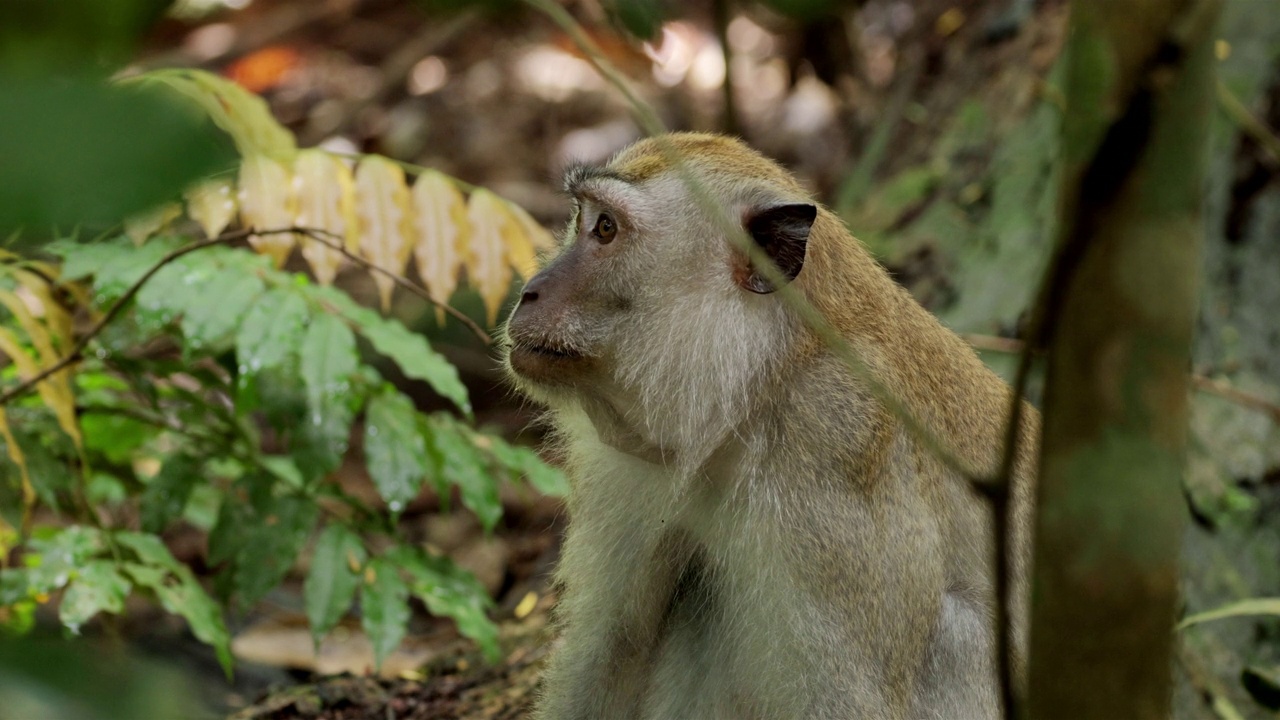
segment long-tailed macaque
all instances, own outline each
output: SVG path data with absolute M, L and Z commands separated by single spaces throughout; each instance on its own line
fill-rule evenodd
M 559 570 L 561 643 L 552 653 L 535 716 L 541 720 L 925 720 L 978 720 L 998 717 L 993 513 L 968 480 L 937 457 L 871 389 L 872 375 L 934 439 L 969 466 L 994 474 L 1002 453 L 1012 392 L 963 342 L 898 287 L 835 215 L 815 204 L 787 171 L 733 139 L 703 134 L 674 134 L 631 145 L 604 167 L 574 167 L 565 176 L 574 212 L 559 252 L 528 284 L 508 323 L 505 347 L 511 377 L 523 392 L 547 405 L 571 475 L 569 526 Z M 1028 406 L 1014 473 L 1010 604 L 1015 670 L 1020 672 L 1025 635 L 1028 518 L 1038 418 Z M 694 196 L 688 174 L 743 227 L 784 278 L 826 318 L 868 367 L 856 372 L 823 342 Z

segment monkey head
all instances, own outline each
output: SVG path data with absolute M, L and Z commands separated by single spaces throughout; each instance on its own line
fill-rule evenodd
M 574 166 L 565 173 L 565 187 L 574 207 L 557 254 L 529 281 L 507 323 L 504 346 L 506 364 L 517 387 L 558 411 L 583 410 L 606 442 L 626 435 L 628 452 L 656 451 L 666 457 L 694 452 L 679 445 L 712 443 L 731 429 L 734 417 L 741 418 L 754 383 L 762 382 L 785 353 L 800 324 L 773 293 L 775 287 L 761 274 L 699 201 L 687 178 L 742 227 L 788 281 L 803 275 L 811 228 L 819 211 L 788 173 L 737 141 L 717 136 L 685 133 L 641 141 L 623 151 L 604 167 Z M 673 152 L 681 158 L 686 175 L 670 162 Z

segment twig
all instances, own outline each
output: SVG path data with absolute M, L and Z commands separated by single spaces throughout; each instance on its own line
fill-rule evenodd
M 1254 139 L 1266 152 L 1272 165 L 1280 164 L 1280 140 L 1262 121 L 1257 118 L 1220 79 L 1217 83 L 1218 101 L 1223 110 L 1241 129 L 1244 133 Z
M 187 254 L 212 246 L 245 238 L 254 233 L 249 229 L 243 229 L 192 243 L 169 252 L 150 268 L 124 292 L 90 330 L 79 339 L 66 356 L 35 375 L 21 382 L 0 394 L 0 407 L 28 392 L 39 383 L 81 359 L 86 346 L 112 322 L 152 276 L 169 263 Z M 288 230 L 273 230 L 260 232 L 256 234 L 270 234 L 290 231 Z
M 83 335 L 63 358 L 29 378 L 22 381 L 0 394 L 0 407 L 25 394 L 49 377 L 82 359 L 85 348 L 97 336 L 119 315 L 147 281 L 166 265 L 183 256 L 202 249 L 243 239 L 253 235 L 268 235 L 290 233 L 303 235 L 336 251 L 368 270 L 385 275 L 399 285 L 444 311 L 464 324 L 486 345 L 492 344 L 492 338 L 475 322 L 451 306 L 433 299 L 425 289 L 397 274 L 348 251 L 341 243 L 329 239 L 333 234 L 320 229 L 293 226 L 286 228 L 260 230 L 245 228 L 195 242 L 169 252 L 154 264 L 125 291 L 97 322 Z
M 1190 382 L 1197 390 L 1218 396 L 1250 409 L 1269 415 L 1276 424 L 1280 424 L 1280 405 L 1266 399 L 1231 386 L 1220 380 L 1214 379 L 1199 373 L 1192 373 Z M 1014 354 L 1022 351 L 1025 343 L 1015 339 L 977 334 L 967 334 L 962 336 L 970 345 L 979 350 Z
M 434 299 L 426 289 L 399 274 L 375 264 L 368 260 L 347 250 L 341 242 L 341 237 L 333 233 L 317 228 L 293 227 L 291 231 L 305 236 L 341 254 L 349 260 L 370 271 L 375 272 L 389 278 L 397 285 L 411 292 L 437 307 L 466 326 L 486 346 L 492 344 L 492 338 L 473 320 L 448 304 Z

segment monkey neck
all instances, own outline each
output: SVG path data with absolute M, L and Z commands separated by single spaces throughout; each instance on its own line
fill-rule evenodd
M 804 289 L 810 300 L 849 343 L 875 377 L 938 441 L 972 468 L 992 472 L 998 465 L 1011 393 L 1004 381 L 983 364 L 971 347 L 924 308 L 884 270 L 834 216 L 824 213 L 811 240 L 805 268 L 813 270 Z M 809 353 L 830 353 L 820 339 L 813 335 L 806 344 Z

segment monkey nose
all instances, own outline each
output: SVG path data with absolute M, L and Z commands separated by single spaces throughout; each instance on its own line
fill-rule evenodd
M 542 274 L 538 274 L 527 283 L 522 292 L 521 299 L 521 303 L 532 303 L 538 300 L 540 292 L 545 284 L 545 276 Z

